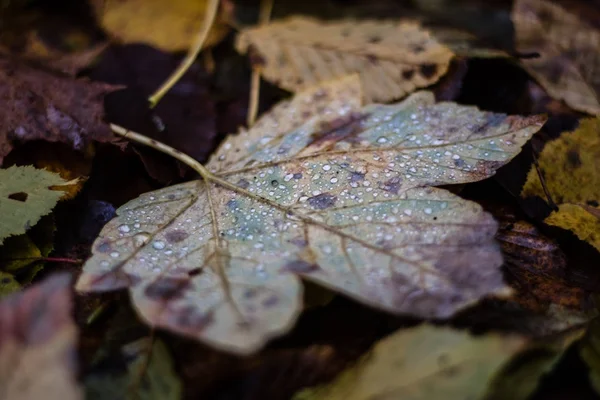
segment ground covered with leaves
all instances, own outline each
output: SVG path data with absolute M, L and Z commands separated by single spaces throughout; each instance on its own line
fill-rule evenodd
M 326 0 L 317 4 L 296 1 L 0 0 L 0 378 L 0 399 L 355 399 L 594 399 L 600 396 L 600 330 L 597 294 L 600 290 L 600 2 L 555 0 L 461 1 Z

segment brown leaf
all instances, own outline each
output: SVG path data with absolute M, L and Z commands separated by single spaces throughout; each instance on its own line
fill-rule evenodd
M 249 54 L 252 64 L 259 68 L 265 78 L 288 90 L 297 92 L 317 83 L 356 72 L 360 73 L 366 104 L 375 101 L 384 102 L 400 98 L 418 89 L 431 85 L 444 75 L 453 56 L 453 52 L 440 43 L 417 23 L 404 21 L 365 21 L 345 20 L 328 23 L 302 17 L 295 17 L 262 27 L 246 29 L 239 35 L 236 46 L 240 52 Z
M 71 319 L 71 308 L 70 277 L 66 275 L 57 275 L 23 292 L 9 296 L 0 303 L 0 399 L 12 400 L 42 399 L 55 400 L 76 400 L 82 398 L 82 394 L 76 382 L 76 362 L 75 353 L 77 328 Z
M 564 100 L 572 108 L 592 114 L 600 114 L 600 104 L 598 98 L 600 91 L 600 59 L 599 55 L 600 31 L 595 27 L 572 13 L 571 4 L 568 9 L 544 0 L 518 0 L 514 6 L 512 16 L 516 33 L 517 51 L 524 53 L 540 53 L 538 58 L 525 59 L 521 62 L 527 70 L 548 92 L 552 97 Z
M 90 141 L 108 142 L 114 140 L 109 128 L 103 121 L 103 106 L 102 101 L 104 94 L 114 89 L 112 85 L 94 83 L 86 80 L 76 80 L 55 75 L 4 59 L 0 59 L 0 81 L 5 83 L 0 88 L 0 102 L 3 106 L 0 111 L 0 164 L 16 143 L 20 141 L 43 140 L 53 142 L 63 142 L 69 144 L 76 150 L 83 150 Z

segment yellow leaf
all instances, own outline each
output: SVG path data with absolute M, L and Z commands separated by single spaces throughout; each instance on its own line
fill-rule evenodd
M 168 51 L 179 51 L 186 50 L 190 47 L 202 25 L 207 8 L 208 0 L 173 0 L 169 1 L 157 0 L 92 0 L 94 10 L 101 26 L 110 34 L 125 43 L 144 43 Z M 222 7 L 221 12 L 214 24 L 205 43 L 204 47 L 209 47 L 221 41 L 227 33 L 229 29 L 226 23 L 230 18 L 231 7 Z
M 377 101 L 384 102 L 400 98 L 418 89 L 431 85 L 446 73 L 453 53 L 433 37 L 417 23 L 402 21 L 361 21 L 347 20 L 331 22 L 324 22 L 303 17 L 295 17 L 261 27 L 246 29 L 238 36 L 236 47 L 242 53 L 248 52 L 253 63 L 260 68 L 264 78 L 288 90 L 295 92 L 317 83 L 356 72 L 360 73 L 366 103 Z
M 562 134 L 560 138 L 549 143 L 545 146 L 539 157 L 539 165 L 549 192 L 555 203 L 560 204 L 564 203 L 585 204 L 600 201 L 600 118 L 590 118 L 581 121 L 579 128 L 572 132 Z M 521 195 L 525 197 L 537 195 L 544 199 L 546 197 L 536 170 L 532 168 L 529 173 Z
M 572 231 L 580 239 L 589 243 L 600 251 L 600 219 L 581 206 L 573 204 L 563 204 L 559 206 L 559 210 L 552 213 L 552 214 L 544 220 L 548 224 Z
M 521 60 L 522 64 L 527 70 L 544 88 L 552 97 L 563 100 L 574 109 L 592 114 L 600 114 L 600 105 L 598 98 L 600 91 L 600 60 L 598 56 L 600 40 L 600 30 L 582 20 L 569 10 L 549 1 L 539 0 L 518 0 L 514 5 L 512 16 L 515 27 L 517 51 L 524 53 L 538 53 L 539 57 Z

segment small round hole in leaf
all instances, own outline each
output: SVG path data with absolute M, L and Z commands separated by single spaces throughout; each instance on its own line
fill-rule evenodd
M 17 192 L 9 195 L 8 194 L 8 198 L 14 200 L 22 202 L 26 202 L 28 197 L 28 194 L 24 192 Z

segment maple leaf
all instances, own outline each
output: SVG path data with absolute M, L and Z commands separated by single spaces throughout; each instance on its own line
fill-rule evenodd
M 517 0 L 514 5 L 512 15 L 515 28 L 517 50 L 522 53 L 539 53 L 539 57 L 521 60 L 524 67 L 552 97 L 563 100 L 574 109 L 592 114 L 600 114 L 599 96 L 600 92 L 600 63 L 598 43 L 600 43 L 600 31 L 594 26 L 581 19 L 575 14 L 557 4 L 542 0 Z
M 342 20 L 335 22 L 324 22 L 304 17 L 293 17 L 282 21 L 274 22 L 263 27 L 250 28 L 242 31 L 237 39 L 236 47 L 242 53 L 248 52 L 252 62 L 266 79 L 290 91 L 298 91 L 320 82 L 340 77 L 355 72 L 360 72 L 366 102 L 380 101 L 384 102 L 400 98 L 418 89 L 434 84 L 447 70 L 454 53 L 437 41 L 416 22 Z
M 111 85 L 90 82 L 83 79 L 78 80 L 59 76 L 4 59 L 0 58 L 0 81 L 7 83 L 0 86 L 0 102 L 5 105 L 0 111 L 0 165 L 5 156 L 11 151 L 15 142 L 38 140 L 67 143 L 77 150 L 83 150 L 92 140 L 106 142 L 114 139 L 109 128 L 103 121 L 103 111 L 102 96 L 116 87 Z
M 18 167 L 14 166 L 7 169 L 0 169 L 0 211 L 3 217 L 3 223 L 0 227 L 0 245 L 6 237 L 24 233 L 32 226 L 36 224 L 41 217 L 49 213 L 64 193 L 60 190 L 51 190 L 51 186 L 71 185 L 74 181 L 68 182 L 62 179 L 58 174 L 28 166 Z
M 435 103 L 432 93 L 422 91 L 395 105 L 371 105 L 359 109 L 361 94 L 356 76 L 313 88 L 276 107 L 252 129 L 226 141 L 206 168 L 196 167 L 204 178 L 145 194 L 121 207 L 116 218 L 107 224 L 93 246 L 93 256 L 86 264 L 77 284 L 78 291 L 99 291 L 129 287 L 136 307 L 145 320 L 233 352 L 248 353 L 261 347 L 268 339 L 289 330 L 301 309 L 301 276 L 370 305 L 395 313 L 444 318 L 490 294 L 506 292 L 500 269 L 502 258 L 493 238 L 498 225 L 479 205 L 430 186 L 483 180 L 508 161 L 541 126 L 545 117 L 517 117 L 487 112 L 449 102 Z M 190 163 L 191 158 L 171 149 L 172 153 Z M 167 146 L 151 141 L 159 150 Z M 141 139 L 139 135 L 128 133 L 128 137 Z
M 93 0 L 91 4 L 101 26 L 110 34 L 122 42 L 129 43 L 145 43 L 167 51 L 176 51 L 187 50 L 191 45 L 194 39 L 194 33 L 199 31 L 204 17 L 207 11 L 209 1 L 203 0 L 174 0 L 167 2 L 160 0 Z M 211 29 L 204 47 L 209 47 L 218 43 L 225 37 L 229 30 L 228 22 L 232 19 L 233 8 L 228 4 L 223 7 Z
M 539 158 L 539 167 L 549 194 L 554 202 L 560 207 L 544 220 L 545 223 L 573 231 L 580 239 L 588 242 L 600 251 L 600 237 L 597 232 L 600 225 L 600 212 L 598 207 L 600 203 L 600 139 L 600 117 L 581 120 L 579 128 L 572 132 L 565 132 L 557 139 L 546 144 Z M 538 196 L 546 199 L 546 195 L 536 169 L 532 168 L 529 172 L 527 179 L 522 191 L 522 196 Z
M 532 346 L 522 337 L 491 334 L 474 337 L 467 332 L 441 327 L 423 325 L 413 328 L 400 330 L 377 343 L 358 363 L 340 374 L 333 382 L 318 388 L 304 390 L 295 396 L 294 400 L 323 400 L 418 399 L 525 399 L 534 391 L 538 380 L 557 359 L 565 348 L 581 335 L 576 333 L 543 345 Z M 519 357 L 527 359 L 528 363 L 516 361 Z
M 57 275 L 47 279 L 42 283 L 34 286 L 25 291 L 4 298 L 0 304 L 0 398 L 13 400 L 26 399 L 59 399 L 74 400 L 84 398 L 76 382 L 76 351 L 77 328 L 70 316 L 72 305 L 70 286 L 70 277 L 66 275 Z

